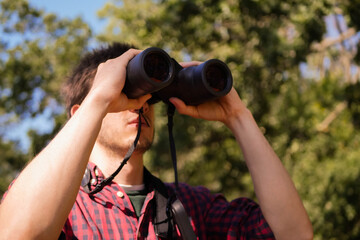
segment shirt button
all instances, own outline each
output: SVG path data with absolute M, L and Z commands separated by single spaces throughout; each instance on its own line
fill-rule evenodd
M 123 198 L 124 196 L 123 192 L 119 191 L 118 190 L 117 195 L 118 197 Z
M 90 183 L 93 185 L 96 183 L 96 179 L 91 179 Z

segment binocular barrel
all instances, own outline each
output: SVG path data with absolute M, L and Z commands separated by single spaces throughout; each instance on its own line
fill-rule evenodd
M 152 97 L 148 102 L 153 103 L 159 101 L 163 101 L 167 103 L 170 97 L 177 97 L 181 99 L 188 105 L 197 105 L 206 101 L 218 98 L 227 94 L 231 89 L 233 83 L 231 72 L 225 63 L 216 59 L 209 60 L 197 66 L 184 68 L 167 54 L 165 51 L 159 48 L 152 47 L 145 50 L 136 56 L 128 63 L 127 70 L 127 77 L 123 92 L 130 98 L 137 98 L 146 94 L 151 93 Z

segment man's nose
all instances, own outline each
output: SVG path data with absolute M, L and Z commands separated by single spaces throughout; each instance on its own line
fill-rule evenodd
M 149 111 L 150 107 L 148 103 L 146 101 L 142 107 L 143 111 L 143 113 L 147 113 Z M 135 110 L 131 110 L 129 111 L 134 112 L 138 113 L 140 109 L 133 109 Z

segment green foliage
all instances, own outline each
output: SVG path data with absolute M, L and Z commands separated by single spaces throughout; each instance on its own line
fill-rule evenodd
M 119 41 L 131 43 L 143 49 L 152 46 L 162 47 L 178 61 L 217 58 L 226 62 L 232 71 L 235 86 L 243 100 L 253 113 L 259 125 L 291 175 L 312 221 L 316 239 L 360 239 L 359 206 L 360 190 L 359 143 L 360 103 L 359 84 L 344 83 L 339 73 L 328 72 L 324 78 L 304 79 L 299 71 L 299 62 L 313 63 L 310 58 L 314 56 L 312 44 L 322 40 L 325 31 L 323 16 L 336 12 L 335 5 L 341 8 L 350 26 L 358 27 L 358 1 L 306 0 L 279 1 L 273 0 L 167 0 L 114 0 L 106 3 L 99 13 L 100 17 L 107 18 L 109 26 L 96 38 L 104 42 Z M 9 124 L 19 119 L 40 114 L 45 109 L 59 102 L 59 88 L 63 79 L 87 47 L 91 31 L 81 19 L 62 19 L 33 8 L 24 0 L 3 0 L 1 4 L 0 19 L 4 37 L 19 36 L 14 44 L 7 38 L 2 38 L 0 44 L 0 85 L 0 112 Z M 221 191 L 230 199 L 240 196 L 255 197 L 250 177 L 237 144 L 230 132 L 219 123 L 203 121 L 176 114 L 174 120 L 174 133 L 178 157 L 179 179 L 194 185 L 205 185 L 213 191 Z M 6 185 L 24 164 L 28 156 L 33 156 L 42 149 L 65 122 L 65 116 L 58 111 L 53 111 L 55 125 L 53 133 L 40 135 L 34 131 L 28 132 L 33 142 L 27 154 L 16 151 L 16 143 L 0 142 L 0 191 L 4 191 Z M 168 140 L 166 106 L 160 103 L 156 105 L 156 135 L 153 148 L 146 156 L 146 165 L 156 174 L 168 181 L 173 181 L 173 173 Z M 33 89 L 38 89 L 42 94 L 40 100 L 34 100 Z M 329 56 L 340 57 L 338 49 L 329 49 Z M 329 121 L 325 121 L 330 115 L 335 117 Z
M 1 136 L 14 129 L 14 125 L 25 119 L 32 118 L 40 115 L 47 109 L 54 117 L 59 114 L 59 104 L 60 100 L 59 89 L 70 70 L 78 61 L 85 50 L 92 33 L 88 26 L 80 18 L 72 19 L 60 19 L 52 13 L 46 13 L 33 7 L 25 0 L 2 0 L 0 4 L 0 32 L 1 36 L 0 49 L 0 92 Z M 4 138 L 0 138 L 0 150 L 2 157 L 0 162 L 1 178 L 0 194 L 6 189 L 10 181 L 26 162 L 25 159 L 38 153 L 54 133 L 41 136 L 34 130 L 28 135 L 33 142 L 28 154 L 17 150 L 17 144 L 13 144 Z M 64 123 L 64 118 L 61 123 L 57 122 L 53 125 L 58 126 Z M 14 160 L 18 158 L 18 163 Z
M 312 42 L 320 39 L 324 30 L 324 24 L 322 18 L 327 12 L 327 2 L 316 3 L 312 1 L 214 1 L 115 1 L 107 4 L 101 12 L 101 16 L 109 18 L 109 29 L 99 38 L 104 41 L 120 40 L 133 43 L 141 48 L 156 46 L 168 49 L 171 55 L 180 61 L 185 57 L 200 60 L 205 60 L 211 58 L 218 58 L 228 63 L 232 71 L 235 80 L 234 84 L 251 109 L 256 119 L 270 132 L 273 127 L 264 118 L 271 110 L 271 101 L 278 95 L 282 85 L 286 82 L 290 72 L 296 72 L 297 65 L 310 51 L 309 47 Z M 243 185 L 237 176 L 234 181 L 229 181 L 225 176 L 242 175 L 246 176 L 246 168 L 241 164 L 232 165 L 231 159 L 228 153 L 218 150 L 216 154 L 221 159 L 227 159 L 225 164 L 223 160 L 216 163 L 204 158 L 215 154 L 209 146 L 215 145 L 222 149 L 226 141 L 230 141 L 232 148 L 236 146 L 234 139 L 229 138 L 230 134 L 225 132 L 223 127 L 219 127 L 213 123 L 205 123 L 177 115 L 175 126 L 177 130 L 179 161 L 189 161 L 189 156 L 199 160 L 194 160 L 198 164 L 192 165 L 184 164 L 180 170 L 191 173 L 200 167 L 205 168 L 209 167 L 209 175 L 213 175 L 212 171 L 218 169 L 217 173 L 223 180 L 212 189 L 230 189 Z M 163 140 L 159 140 L 159 145 L 155 145 L 155 153 L 151 153 L 153 161 L 160 161 L 158 166 L 164 166 L 161 160 L 165 153 L 163 146 Z M 199 176 L 189 178 L 197 183 L 207 183 L 209 178 L 206 173 Z M 163 138 L 162 132 L 167 130 L 160 127 L 161 131 L 159 139 Z
M 312 221 L 315 232 L 315 239 L 357 239 L 359 235 L 359 207 L 357 203 L 359 199 L 359 184 L 360 170 L 358 162 L 359 152 L 359 133 L 351 119 L 352 115 L 350 109 L 345 110 L 332 122 L 327 131 L 322 132 L 317 129 L 319 125 L 343 99 L 344 87 L 335 79 L 325 79 L 300 85 L 288 82 L 282 86 L 282 93 L 274 103 L 278 107 L 267 117 L 274 128 L 270 138 L 270 141 L 281 158 L 292 177 L 303 200 Z
M 257 1 L 253 0 L 231 1 L 196 1 L 147 1 L 113 1 L 102 8 L 101 15 L 108 18 L 110 22 L 109 27 L 99 38 L 104 41 L 113 41 L 120 40 L 132 43 L 141 48 L 156 46 L 164 48 L 177 60 L 187 59 L 204 60 L 211 58 L 218 58 L 225 61 L 231 69 L 235 80 L 234 85 L 255 116 L 265 134 L 291 174 L 300 193 L 313 223 L 317 239 L 355 239 L 359 237 L 358 208 L 356 202 L 359 198 L 358 179 L 360 175 L 355 156 L 359 156 L 357 148 L 358 131 L 352 120 L 354 111 L 348 108 L 340 112 L 330 124 L 325 132 L 319 130 L 319 126 L 334 109 L 349 98 L 345 86 L 336 76 L 332 77 L 330 72 L 327 78 L 318 80 L 301 78 L 298 65 L 312 53 L 311 43 L 322 41 L 325 29 L 323 17 L 334 12 L 335 1 Z M 254 196 L 250 178 L 240 152 L 233 137 L 223 126 L 176 115 L 174 132 L 179 162 L 179 179 L 195 185 L 200 184 L 205 185 L 214 191 L 221 191 L 230 198 L 238 196 Z M 153 150 L 147 155 L 147 165 L 169 182 L 173 179 L 167 139 L 166 119 L 164 106 L 158 106 L 157 115 L 157 135 Z
M 349 19 L 348 24 L 358 30 L 360 30 L 360 1 L 358 0 L 346 0 L 344 1 L 340 1 L 340 5 L 341 7 L 344 11 L 345 17 L 346 15 Z M 358 50 L 357 53 L 355 57 L 355 61 L 356 61 L 358 65 L 360 62 L 360 53 Z
M 14 143 L 4 143 L 1 138 L 0 141 L 0 147 L 1 151 L 0 158 L 0 197 L 5 192 L 9 185 L 9 184 L 16 176 L 23 167 L 27 160 L 23 154 L 16 151 L 16 147 Z

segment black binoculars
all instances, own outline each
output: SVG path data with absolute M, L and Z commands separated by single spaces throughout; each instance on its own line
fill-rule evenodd
M 146 94 L 151 93 L 152 97 L 149 101 L 150 104 L 160 101 L 167 103 L 169 98 L 174 97 L 180 98 L 188 105 L 197 105 L 206 101 L 218 98 L 225 95 L 231 90 L 233 82 L 231 72 L 226 64 L 220 60 L 214 59 L 209 60 L 197 66 L 184 68 L 167 54 L 163 49 L 152 47 L 145 50 L 133 58 L 127 65 L 127 76 L 123 92 L 130 98 L 137 98 Z

